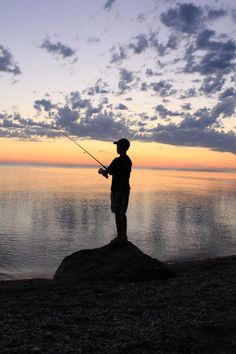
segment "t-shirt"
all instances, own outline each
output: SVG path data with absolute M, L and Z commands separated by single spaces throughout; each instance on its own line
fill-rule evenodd
M 121 191 L 130 190 L 130 186 L 129 181 L 132 165 L 132 162 L 128 155 L 125 154 L 118 157 L 113 160 L 107 169 L 107 171 L 112 177 L 111 191 Z

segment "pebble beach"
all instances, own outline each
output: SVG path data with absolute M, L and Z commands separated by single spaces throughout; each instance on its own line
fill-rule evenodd
M 9 353 L 23 354 L 28 353 L 97 353 L 169 353 L 236 353 L 236 278 L 235 274 L 236 256 L 172 264 L 171 268 L 176 272 L 176 277 L 164 281 L 130 282 L 97 281 L 65 284 L 54 280 L 38 279 L 0 282 L 0 350 L 2 354 Z

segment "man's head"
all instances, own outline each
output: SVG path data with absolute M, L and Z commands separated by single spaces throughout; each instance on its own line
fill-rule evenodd
M 116 143 L 117 147 L 117 151 L 118 153 L 122 153 L 126 152 L 129 148 L 130 147 L 130 143 L 127 139 L 123 138 L 122 138 L 119 140 L 114 142 L 115 145 Z

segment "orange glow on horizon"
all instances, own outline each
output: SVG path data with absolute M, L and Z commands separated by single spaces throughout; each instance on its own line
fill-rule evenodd
M 192 169 L 211 168 L 236 168 L 236 155 L 212 151 L 208 149 L 184 147 L 179 147 L 155 143 L 151 143 L 131 142 L 131 147 L 128 153 L 132 160 L 134 166 L 138 167 L 167 168 L 188 168 Z M 10 139 L 1 139 L 1 147 L 0 162 L 33 163 L 64 164 L 95 165 L 96 163 L 93 159 L 74 144 L 68 140 L 63 138 L 55 140 L 46 140 L 39 142 L 22 141 Z M 116 155 L 116 147 L 110 142 L 101 142 L 93 140 L 78 140 L 79 143 L 105 165 L 109 164 Z

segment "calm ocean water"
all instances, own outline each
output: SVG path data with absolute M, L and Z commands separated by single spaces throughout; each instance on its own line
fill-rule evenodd
M 32 277 L 52 277 L 57 267 L 65 256 L 80 249 L 100 247 L 116 236 L 114 217 L 110 211 L 110 182 L 100 176 L 95 168 L 71 168 L 16 166 L 0 166 L 0 279 L 12 279 Z M 128 213 L 128 238 L 146 253 L 163 261 L 178 261 L 236 254 L 236 174 L 147 170 L 133 169 L 131 180 L 132 189 Z

